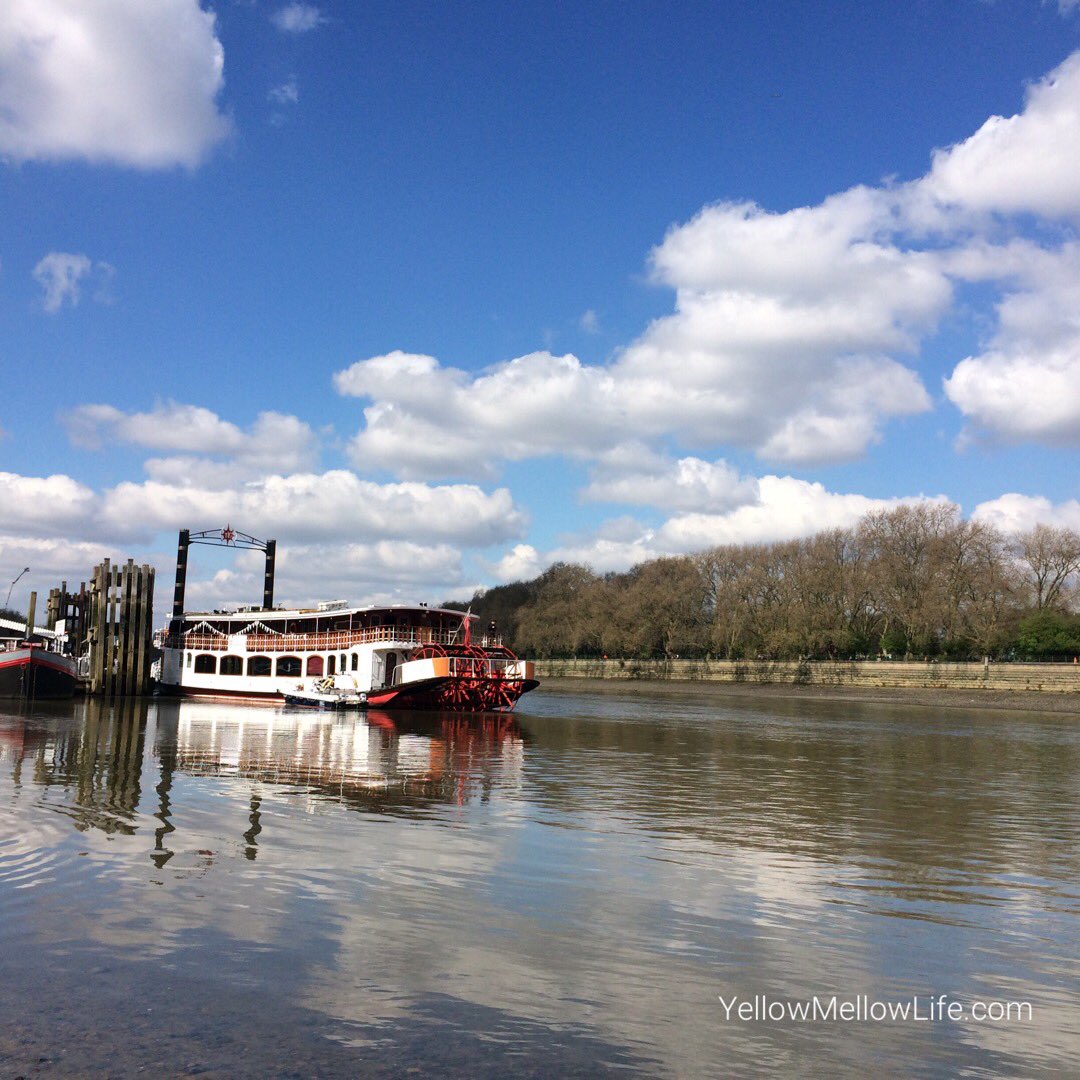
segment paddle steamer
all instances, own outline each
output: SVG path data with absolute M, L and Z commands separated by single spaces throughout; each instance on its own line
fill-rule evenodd
M 365 696 L 369 705 L 379 707 L 434 708 L 469 711 L 512 708 L 522 694 L 537 685 L 531 663 L 518 658 L 495 634 L 477 635 L 475 616 L 450 609 L 401 606 L 348 607 L 341 601 L 307 609 L 185 613 L 162 639 L 161 687 L 165 692 L 212 697 L 235 697 L 274 700 L 315 684 Z

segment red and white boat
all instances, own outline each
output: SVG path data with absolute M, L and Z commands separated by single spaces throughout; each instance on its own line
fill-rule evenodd
M 0 698 L 51 699 L 72 698 L 76 685 L 77 665 L 75 660 L 46 645 L 27 642 L 17 642 L 0 647 Z
M 189 612 L 172 620 L 169 630 L 158 637 L 162 650 L 160 682 L 162 692 L 213 698 L 244 698 L 278 702 L 291 694 L 330 689 L 378 708 L 429 708 L 472 712 L 511 709 L 523 693 L 537 686 L 532 663 L 517 657 L 492 630 L 482 636 L 476 632 L 477 617 L 450 609 L 402 606 L 347 607 L 343 602 L 329 602 L 310 609 L 244 609 L 234 612 Z

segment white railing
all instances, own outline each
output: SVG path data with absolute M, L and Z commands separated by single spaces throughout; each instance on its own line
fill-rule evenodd
M 394 643 L 415 646 L 429 644 L 452 645 L 461 643 L 462 635 L 460 629 L 448 630 L 436 630 L 426 627 L 375 626 L 320 633 L 246 634 L 244 647 L 247 652 L 279 652 L 339 651 L 360 644 Z M 197 651 L 228 652 L 230 638 L 209 634 L 190 633 L 179 638 L 171 635 L 164 640 L 165 647 Z M 503 644 L 500 636 L 486 636 L 478 642 L 482 647 L 494 647 Z

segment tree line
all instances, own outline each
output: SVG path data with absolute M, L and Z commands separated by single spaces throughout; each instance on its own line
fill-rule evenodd
M 534 579 L 477 592 L 469 603 L 449 603 L 445 606 L 472 610 L 485 624 L 493 620 L 514 650 L 535 657 L 790 659 L 922 658 L 1071 659 L 1080 652 L 1080 616 L 1077 612 L 1080 535 L 1074 530 L 1043 525 L 1010 535 L 988 524 L 963 519 L 956 505 L 927 501 L 865 515 L 854 527 L 829 530 L 804 539 L 764 544 L 723 545 L 697 554 L 646 561 L 623 573 L 597 574 L 584 565 L 557 563 Z

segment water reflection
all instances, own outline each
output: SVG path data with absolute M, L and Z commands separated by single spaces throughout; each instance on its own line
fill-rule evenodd
M 1054 1072 L 1075 1057 L 1080 859 L 1080 734 L 1074 718 L 777 701 L 729 704 L 709 692 L 657 698 L 539 694 L 515 718 L 408 715 L 331 716 L 191 702 L 112 707 L 93 702 L 0 716 L 0 1008 L 30 1024 L 18 987 L 80 1023 L 81 1039 L 120 1001 L 87 972 L 119 969 L 171 1038 L 191 1029 L 227 1044 L 233 1027 L 248 1029 L 322 1076 L 400 1070 L 403 1062 L 433 1071 L 571 1073 L 614 1067 L 681 1076 L 785 1070 L 836 1074 L 901 1073 L 920 1061 L 926 1075 Z M 888 999 L 934 992 L 1032 1001 L 1036 1019 L 1025 1026 L 749 1027 L 723 1023 L 717 996 L 865 993 Z M 229 1075 L 274 1075 L 279 1061 L 253 1034 L 200 1066 Z M 0 1036 L 0 1063 L 22 1061 Z
M 442 714 L 369 712 L 361 717 L 354 714 L 303 716 L 275 710 L 239 710 L 193 703 L 178 711 L 175 706 L 163 712 L 158 737 L 176 745 L 175 767 L 190 774 L 242 777 L 277 786 L 301 787 L 320 797 L 332 797 L 352 807 L 383 811 L 393 809 L 411 812 L 431 801 L 449 801 L 461 805 L 473 799 L 489 800 L 497 777 L 504 780 L 522 767 L 523 734 L 513 717 L 495 714 L 467 717 Z
M 173 786 L 177 773 L 206 777 L 240 778 L 305 793 L 316 799 L 333 799 L 354 809 L 415 814 L 432 802 L 489 801 L 497 784 L 520 779 L 524 756 L 523 732 L 513 717 L 497 713 L 471 717 L 433 713 L 299 714 L 288 710 L 176 701 L 110 703 L 90 698 L 66 712 L 0 717 L 0 768 L 9 767 L 14 788 L 23 784 L 25 764 L 31 763 L 33 784 L 64 789 L 72 797 L 65 809 L 79 829 L 134 833 L 143 795 L 142 778 L 147 752 L 148 710 L 153 709 L 152 757 L 156 763 L 155 808 L 147 811 L 155 817 L 155 863 L 162 867 L 172 855 L 165 841 L 173 831 Z M 245 856 L 252 860 L 257 856 L 261 798 L 251 794 L 244 831 Z

